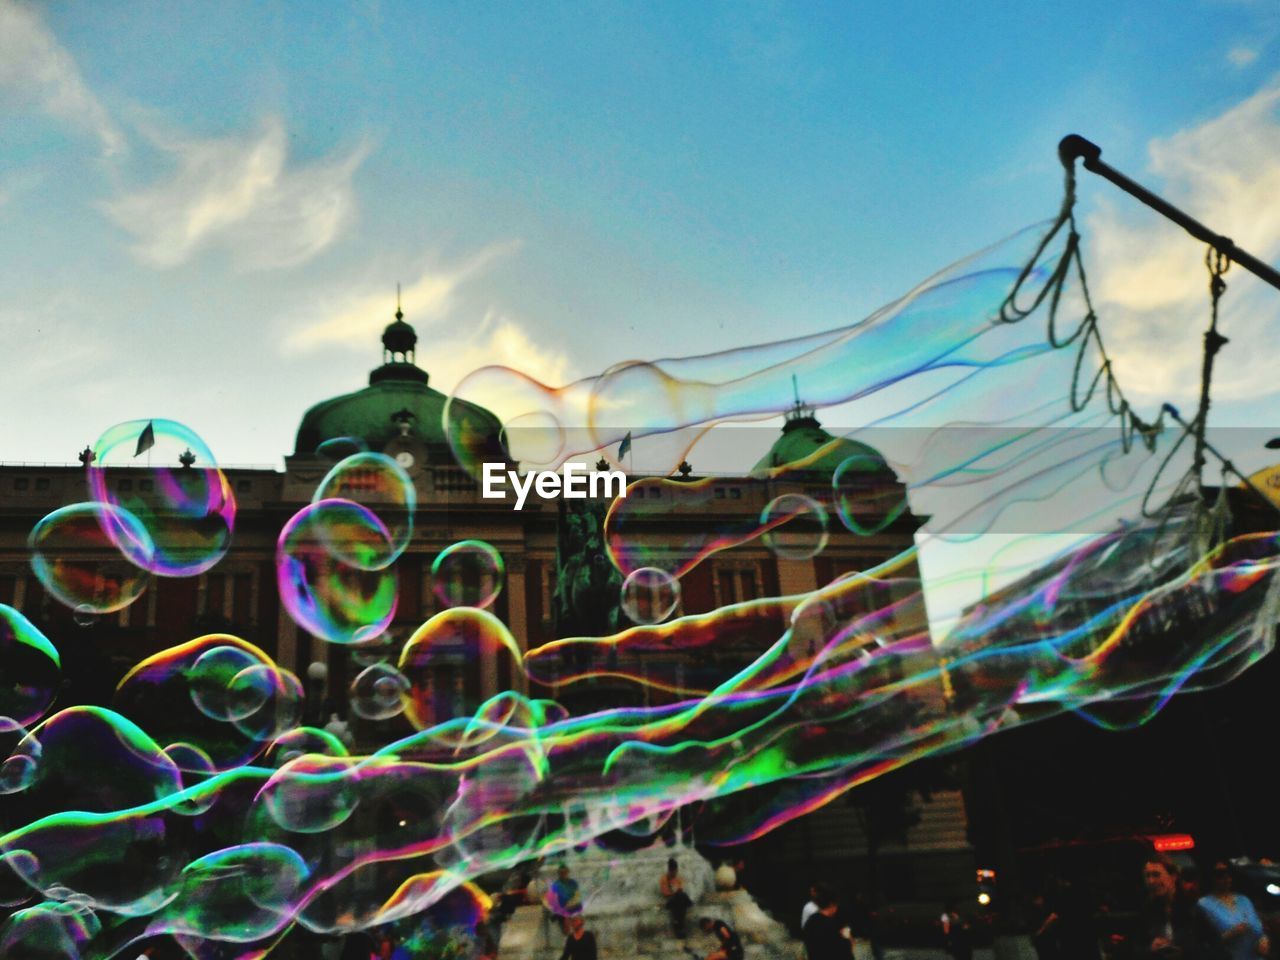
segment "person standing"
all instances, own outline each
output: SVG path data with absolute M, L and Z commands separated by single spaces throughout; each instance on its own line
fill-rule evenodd
M 945 950 L 955 960 L 972 960 L 973 956 L 972 930 L 969 921 L 960 915 L 957 902 L 953 899 L 947 902 L 940 920 L 943 933 Z
M 1198 906 L 1205 917 L 1213 935 L 1231 960 L 1251 960 L 1270 956 L 1270 945 L 1257 912 L 1250 900 L 1232 890 L 1233 882 L 1228 864 L 1223 861 L 1216 861 L 1210 874 L 1210 893 L 1198 900 Z
M 664 899 L 664 904 L 670 916 L 674 936 L 681 940 L 685 939 L 687 914 L 692 902 L 683 887 L 683 881 L 679 874 L 678 861 L 673 857 L 667 861 L 667 870 L 660 878 L 660 892 Z
M 598 955 L 596 939 L 594 934 L 585 928 L 585 921 L 581 915 L 574 915 L 569 922 L 569 931 L 560 960 L 598 960 Z
M 571 918 L 582 914 L 582 906 L 579 883 L 570 876 L 569 866 L 562 864 L 557 871 L 557 879 L 553 881 L 547 895 L 547 905 L 549 910 L 560 918 L 562 929 L 568 934 L 571 930 Z
M 811 884 L 809 888 L 809 899 L 802 909 L 800 920 L 800 928 L 802 935 L 804 929 L 810 918 L 819 911 L 819 900 L 823 894 L 822 888 L 817 884 Z
M 1155 854 L 1147 858 L 1143 868 L 1143 881 L 1147 898 L 1142 917 L 1143 926 L 1140 931 L 1137 956 L 1146 960 L 1195 960 L 1212 955 L 1206 948 L 1203 920 L 1197 916 L 1193 905 L 1178 895 L 1178 870 L 1173 862 L 1161 854 Z
M 837 904 L 834 898 L 828 895 L 823 895 L 818 905 L 819 909 L 806 922 L 802 932 L 808 960 L 851 960 L 853 944 L 849 927 L 843 927 L 837 919 Z

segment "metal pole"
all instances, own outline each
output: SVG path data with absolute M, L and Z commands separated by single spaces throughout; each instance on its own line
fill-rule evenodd
M 1059 157 L 1064 166 L 1070 167 L 1076 159 L 1081 159 L 1084 168 L 1101 176 L 1180 226 L 1190 234 L 1213 248 L 1275 288 L 1280 289 L 1280 271 L 1240 248 L 1230 239 L 1214 232 L 1179 209 L 1102 161 L 1100 147 L 1080 136 L 1072 134 L 1061 139 L 1058 148 Z

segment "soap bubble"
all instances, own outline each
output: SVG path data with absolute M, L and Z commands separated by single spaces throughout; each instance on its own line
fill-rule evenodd
M 414 515 L 416 508 L 416 492 L 413 482 L 405 471 L 396 461 L 382 453 L 360 452 L 348 456 L 335 465 L 319 484 L 312 499 L 313 503 L 334 499 L 354 502 L 371 511 L 379 520 L 391 544 L 391 550 L 382 565 L 389 564 L 405 550 L 412 536 Z M 359 566 L 363 566 L 359 558 L 347 555 L 348 544 L 339 538 L 332 546 L 332 551 L 338 558 Z
M 61 660 L 57 651 L 45 636 L 20 611 L 0 603 L 0 721 L 21 725 L 31 723 L 43 715 L 53 701 L 61 681 Z
M 230 484 L 202 439 L 188 427 L 169 419 L 126 421 L 107 430 L 95 444 L 87 473 L 92 497 L 97 503 L 126 510 L 149 535 L 145 540 L 138 537 L 133 522 L 121 522 L 117 512 L 104 513 L 104 530 L 123 554 L 138 567 L 163 576 L 190 576 L 207 571 L 223 557 L 230 546 L 237 507 Z
M 302 509 L 286 524 L 279 537 L 276 554 L 277 576 L 280 599 L 292 619 L 307 631 L 330 642 L 349 644 L 365 642 L 383 632 L 393 619 L 397 601 L 397 582 L 395 571 L 387 568 L 394 557 L 390 536 L 379 518 L 369 509 L 347 500 L 321 500 Z
M 388 664 L 378 663 L 366 667 L 352 682 L 350 690 L 350 702 L 352 710 L 356 715 L 371 720 L 386 720 L 398 715 L 404 710 L 404 698 L 409 690 L 409 684 L 405 677 L 394 667 Z
M 504 564 L 498 551 L 486 542 L 478 540 L 465 540 L 449 546 L 436 557 L 432 565 L 431 572 L 433 592 L 445 608 L 460 606 L 486 608 L 493 604 L 502 588 L 504 579 Z
M 155 549 L 150 534 L 132 512 L 111 504 L 77 503 L 53 511 L 38 522 L 29 536 L 32 569 L 49 594 L 81 616 L 113 612 L 126 607 L 141 595 L 149 583 L 148 569 L 153 565 Z
M 328 757 L 315 754 L 306 754 L 289 761 L 274 773 L 260 791 L 259 798 L 273 821 L 286 831 L 305 834 L 327 832 L 347 820 L 355 812 L 359 797 L 354 780 L 353 763 L 349 758 Z
M 826 510 L 819 502 L 803 494 L 787 493 L 774 498 L 761 513 L 760 522 L 765 531 L 761 539 L 778 558 L 800 560 L 809 559 L 819 554 L 826 545 L 829 536 Z
M 495 617 L 486 611 L 470 607 L 457 607 L 437 614 L 421 626 L 404 645 L 398 668 L 410 685 L 405 695 L 405 713 L 417 729 L 425 729 L 447 720 L 473 716 L 487 696 L 483 691 L 464 682 L 465 672 L 488 669 L 500 687 L 503 672 L 512 677 L 521 668 L 522 656 L 509 630 Z
M 191 668 L 188 676 L 192 701 L 204 715 L 216 720 L 226 721 L 244 717 L 258 708 L 266 700 L 266 694 L 251 706 L 242 702 L 243 698 L 232 693 L 231 684 L 234 678 L 249 667 L 262 666 L 261 662 L 248 651 L 236 646 L 217 646 L 200 655 Z M 238 707 L 242 711 L 234 716 Z
M 212 760 L 207 753 L 195 745 L 183 743 L 175 743 L 164 747 L 164 753 L 180 771 L 184 790 L 198 785 L 218 773 Z M 180 814 L 194 816 L 207 812 L 217 800 L 216 792 L 211 790 L 202 794 L 184 799 L 173 806 L 174 811 Z
M 654 567 L 642 567 L 630 573 L 623 582 L 621 590 L 621 609 L 631 621 L 638 624 L 656 624 L 666 620 L 678 607 L 680 600 L 680 585 L 678 580 L 668 572 Z
M 880 458 L 865 454 L 857 454 L 842 461 L 833 473 L 832 484 L 837 515 L 844 526 L 853 533 L 866 536 L 880 532 L 892 524 L 908 508 L 905 491 Z

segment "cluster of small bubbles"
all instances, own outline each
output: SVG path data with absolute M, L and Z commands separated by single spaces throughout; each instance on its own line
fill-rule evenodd
M 760 524 L 763 529 L 762 540 L 775 555 L 782 559 L 805 560 L 817 556 L 826 546 L 829 536 L 827 511 L 820 503 L 807 495 L 796 493 L 785 493 L 771 500 L 761 512 Z
M 117 611 L 131 604 L 144 592 L 150 581 L 149 569 L 153 564 L 155 548 L 150 534 L 133 512 L 113 504 L 97 503 L 76 503 L 53 511 L 36 524 L 28 537 L 32 570 L 49 595 L 73 610 L 78 623 L 88 623 L 96 615 Z M 120 547 L 121 542 L 128 545 L 127 551 Z
M 908 507 L 904 489 L 888 471 L 883 461 L 868 454 L 859 454 L 847 458 L 841 462 L 833 473 L 832 485 L 836 511 L 841 523 L 850 531 L 859 535 L 871 535 L 887 529 Z
M 628 574 L 621 587 L 620 600 L 622 611 L 635 624 L 655 624 L 663 622 L 675 612 L 680 602 L 681 593 L 679 580 L 669 572 L 655 567 L 641 567 Z
M 61 659 L 56 649 L 44 634 L 19 611 L 5 604 L 0 604 L 0 718 L 19 725 L 30 723 L 42 716 L 51 704 L 61 681 Z
M 276 552 L 277 576 L 280 600 L 293 620 L 309 632 L 331 642 L 347 644 L 366 642 L 382 633 L 393 619 L 397 601 L 397 577 L 389 566 L 397 554 L 385 525 L 369 508 L 344 499 L 327 499 L 312 503 L 295 514 L 281 531 Z
M 264 652 L 232 634 L 208 634 L 145 658 L 124 676 L 118 685 L 113 703 L 118 711 L 134 720 L 162 743 L 188 743 L 206 752 L 220 771 L 245 763 L 261 750 L 263 742 L 296 725 L 302 702 L 302 687 L 293 674 L 276 666 Z M 225 647 L 239 650 L 241 654 L 226 653 Z M 193 677 L 198 683 L 193 696 Z
M 487 608 L 493 604 L 504 585 L 505 568 L 500 553 L 487 542 L 472 539 L 458 542 L 441 551 L 433 561 L 431 572 L 433 591 L 443 607 L 466 607 Z
M 145 540 L 137 536 L 134 521 L 122 522 L 118 513 L 102 514 L 104 532 L 127 559 L 140 568 L 162 576 L 191 576 L 210 570 L 229 550 L 236 516 L 236 503 L 230 484 L 203 440 L 189 427 L 168 419 L 128 421 L 107 429 L 94 445 L 87 472 L 94 502 L 126 511 L 147 533 Z
M 382 453 L 358 452 L 339 461 L 320 482 L 312 498 L 313 503 L 329 500 L 343 500 L 356 503 L 372 512 L 379 520 L 391 544 L 391 553 L 381 565 L 389 565 L 403 552 L 412 538 L 414 514 L 416 509 L 416 491 L 412 480 L 396 461 Z M 336 556 L 358 566 L 362 565 L 361 559 L 348 557 L 345 552 L 347 545 L 339 538 L 330 547 Z
M 356 715 L 369 720 L 386 720 L 403 713 L 405 697 L 409 690 L 409 682 L 395 667 L 385 663 L 376 663 L 367 667 L 357 675 L 350 688 L 350 702 L 352 710 Z

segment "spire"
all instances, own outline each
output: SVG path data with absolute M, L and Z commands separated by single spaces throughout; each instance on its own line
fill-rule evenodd
M 386 380 L 411 380 L 426 383 L 427 374 L 415 365 L 416 330 L 404 320 L 401 299 L 401 288 L 397 283 L 396 309 L 393 322 L 384 329 L 381 339 L 383 347 L 383 365 L 370 374 L 370 383 Z
M 804 404 L 799 393 L 797 376 L 794 372 L 791 376 L 792 381 L 794 402 L 792 407 L 784 414 L 785 421 L 783 429 L 784 434 L 790 430 L 808 426 L 820 427 L 820 423 L 816 420 L 814 408 Z

